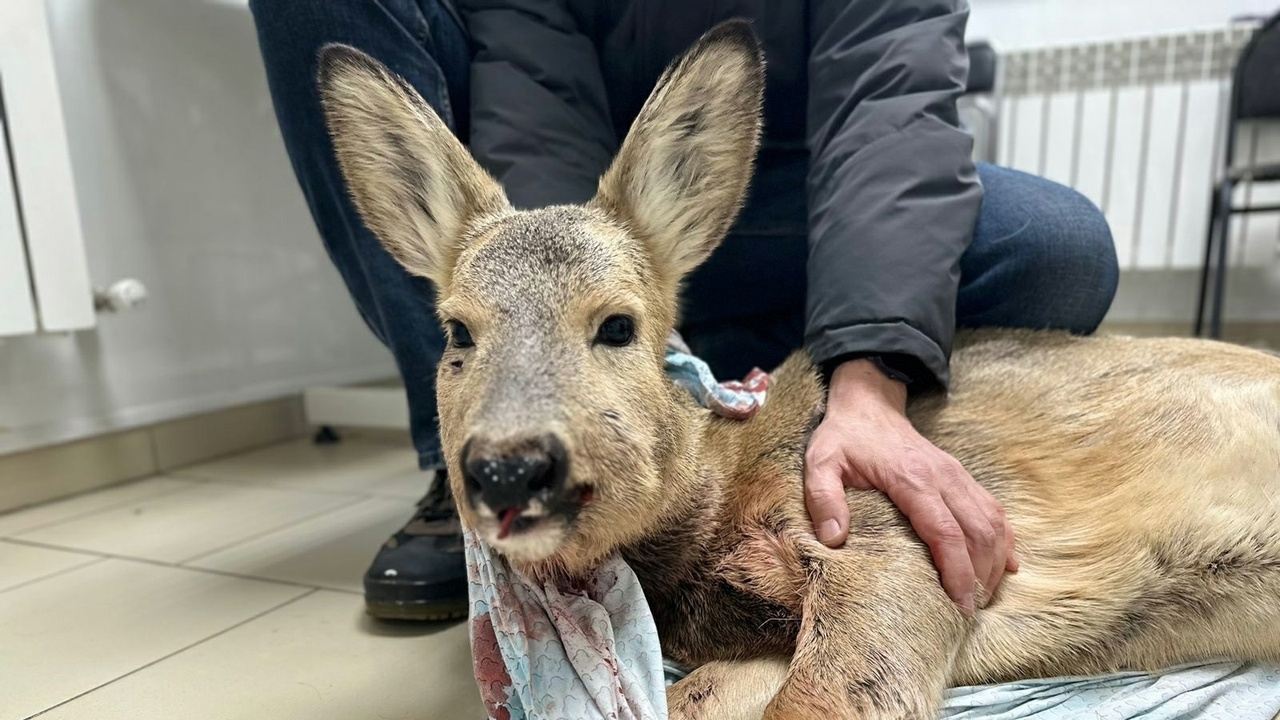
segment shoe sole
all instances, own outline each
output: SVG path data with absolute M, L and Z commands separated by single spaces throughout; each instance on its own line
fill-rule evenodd
M 462 619 L 469 615 L 469 607 L 467 603 L 408 603 L 400 602 L 380 603 L 366 601 L 366 612 L 373 617 L 380 620 L 435 622 Z

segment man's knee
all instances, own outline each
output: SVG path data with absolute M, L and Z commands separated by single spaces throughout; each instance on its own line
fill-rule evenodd
M 1072 312 L 1072 317 L 1061 317 L 1063 329 L 1090 332 L 1095 329 L 1109 309 L 1116 292 L 1119 278 L 1119 268 L 1115 245 L 1108 222 L 1094 203 L 1076 191 L 1059 185 L 1056 192 L 1044 198 L 1037 215 L 1028 228 L 1026 240 L 1028 272 L 1037 276 L 1046 295 L 1061 299 L 1064 307 Z
M 1096 205 L 1075 190 L 1047 180 L 1014 171 L 988 167 L 981 170 L 987 197 L 970 257 L 962 261 L 962 270 L 972 278 L 972 288 L 962 288 L 962 315 L 966 289 L 975 315 L 968 324 L 1060 329 L 1085 334 L 1096 329 L 1109 309 L 1118 285 L 1119 269 L 1114 243 L 1108 223 Z

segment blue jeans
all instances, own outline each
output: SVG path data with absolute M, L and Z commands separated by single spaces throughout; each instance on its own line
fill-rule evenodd
M 465 32 L 457 19 L 437 0 L 372 0 L 365 2 L 290 3 L 283 0 L 251 0 L 270 91 L 288 155 L 327 250 L 369 328 L 393 353 L 408 394 L 413 438 L 423 469 L 441 466 L 433 378 L 445 342 L 433 311 L 433 290 L 427 281 L 408 275 L 385 251 L 361 221 L 349 199 L 324 124 L 315 80 L 319 48 L 330 42 L 348 43 L 374 56 L 415 87 L 465 143 L 468 135 L 469 53 Z M 990 165 L 978 165 L 985 196 L 971 245 L 962 258 L 956 322 L 958 327 L 1012 327 L 1061 329 L 1083 334 L 1096 330 L 1114 298 L 1119 269 L 1108 225 L 1095 205 L 1071 189 L 1024 173 Z M 802 203 L 787 203 L 765 224 L 795 229 L 776 237 L 778 251 L 770 259 L 773 282 L 749 289 L 751 314 L 743 317 L 744 292 L 714 279 L 735 275 L 714 270 L 752 262 L 732 235 L 708 262 L 707 272 L 694 273 L 686 299 L 688 321 L 682 329 L 691 346 L 723 377 L 741 376 L 753 366 L 770 367 L 802 344 L 806 244 Z M 748 235 L 761 216 L 749 206 L 735 232 Z M 769 187 L 755 187 L 753 197 L 775 196 Z

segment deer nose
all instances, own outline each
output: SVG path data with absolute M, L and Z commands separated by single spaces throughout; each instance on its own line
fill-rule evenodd
M 470 496 L 479 495 L 492 511 L 499 514 L 509 509 L 523 509 L 534 496 L 544 491 L 554 491 L 563 488 L 568 468 L 568 458 L 564 446 L 556 436 L 548 434 L 514 442 L 505 442 L 499 445 L 473 439 L 468 441 L 463 450 L 463 467 Z

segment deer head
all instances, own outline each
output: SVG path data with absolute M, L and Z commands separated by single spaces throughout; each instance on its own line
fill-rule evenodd
M 693 460 L 689 437 L 696 412 L 664 375 L 664 342 L 676 322 L 679 284 L 722 240 L 743 202 L 759 140 L 764 71 L 762 52 L 747 22 L 731 21 L 715 27 L 665 70 L 590 203 L 523 212 L 512 209 L 498 183 L 484 172 L 415 90 L 372 58 L 349 47 L 333 45 L 322 51 L 320 79 L 324 109 L 342 171 L 362 220 L 410 273 L 430 279 L 438 293 L 437 311 L 450 339 L 437 375 L 442 444 L 463 522 L 505 556 L 524 565 L 552 562 L 569 569 L 585 567 L 620 546 L 642 538 L 671 508 L 671 479 Z

